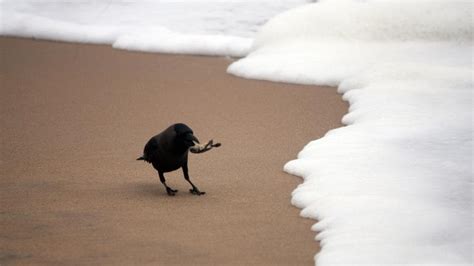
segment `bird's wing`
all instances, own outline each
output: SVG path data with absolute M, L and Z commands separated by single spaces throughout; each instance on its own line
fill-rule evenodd
M 159 143 L 155 137 L 153 138 L 151 138 L 145 146 L 144 151 L 144 156 L 145 160 L 150 162 L 155 161 L 157 160 L 159 151 Z

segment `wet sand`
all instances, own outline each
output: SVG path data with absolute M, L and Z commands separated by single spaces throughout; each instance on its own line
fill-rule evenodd
M 63 43 L 10 38 L 0 38 L 1 157 L 0 186 L 0 265 L 44 264 L 62 265 L 313 265 L 313 255 L 320 249 L 309 227 L 315 222 L 298 216 L 299 210 L 290 204 L 291 192 L 302 180 L 281 171 L 285 162 L 294 158 L 304 145 L 333 128 L 341 126 L 340 119 L 348 108 L 334 88 L 294 85 L 242 79 L 226 74 L 225 70 L 232 60 L 224 58 L 168 55 L 122 51 L 105 46 Z M 175 197 L 167 196 L 154 169 L 148 164 L 135 160 L 142 152 L 143 146 L 150 137 L 175 122 L 183 122 L 192 127 L 197 137 L 203 142 L 212 138 L 222 143 L 221 147 L 202 154 L 190 154 L 190 178 L 207 195 L 197 196 L 188 193 L 189 185 L 178 171 L 166 175 L 168 185 L 179 190 Z

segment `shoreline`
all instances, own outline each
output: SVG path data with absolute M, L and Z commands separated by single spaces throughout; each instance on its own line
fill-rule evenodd
M 31 264 L 43 263 L 78 264 L 252 264 L 267 265 L 284 264 L 301 265 L 314 264 L 313 258 L 319 248 L 310 229 L 314 221 L 299 217 L 299 209 L 290 204 L 291 191 L 302 181 L 282 171 L 283 165 L 290 160 L 311 140 L 322 137 L 328 130 L 342 126 L 340 119 L 347 111 L 347 105 L 334 88 L 299 85 L 242 79 L 226 73 L 225 69 L 232 60 L 221 57 L 159 54 L 115 49 L 110 46 L 1 37 L 0 42 L 3 64 L 0 78 L 2 82 L 2 169 L 0 207 L 2 225 L 0 230 L 2 251 L 0 263 Z M 174 122 L 183 122 L 189 125 L 202 142 L 212 139 L 222 143 L 222 147 L 200 155 L 190 155 L 190 174 L 192 182 L 208 194 L 198 197 L 188 193 L 188 185 L 179 171 L 167 174 L 167 184 L 179 190 L 175 197 L 168 197 L 151 165 L 135 161 L 149 138 Z

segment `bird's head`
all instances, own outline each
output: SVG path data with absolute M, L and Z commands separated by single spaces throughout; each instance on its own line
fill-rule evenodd
M 184 124 L 176 124 L 174 127 L 176 134 L 176 143 L 184 150 L 186 150 L 195 145 L 195 143 L 200 143 L 198 139 L 194 136 L 193 132 L 189 127 Z

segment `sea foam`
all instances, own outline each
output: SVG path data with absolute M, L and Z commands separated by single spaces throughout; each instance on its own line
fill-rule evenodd
M 318 232 L 316 239 L 321 242 L 322 250 L 315 257 L 317 265 L 375 265 L 420 264 L 439 265 L 472 264 L 472 92 L 472 3 L 464 1 L 325 1 L 287 11 L 269 21 L 257 36 L 248 56 L 232 64 L 228 69 L 229 73 L 249 78 L 298 83 L 337 86 L 344 99 L 350 103 L 349 113 L 341 120 L 347 126 L 329 131 L 323 138 L 310 142 L 298 155 L 298 159 L 288 162 L 283 169 L 289 173 L 303 177 L 304 181 L 292 194 L 292 204 L 303 209 L 300 215 L 318 220 L 312 229 Z
M 1 0 L 0 5 L 0 35 L 63 41 L 102 44 L 109 44 L 116 48 L 149 52 L 210 55 L 219 55 L 239 57 L 246 55 L 252 44 L 253 38 L 259 27 L 273 16 L 285 10 L 306 3 L 306 0 L 279 0 L 275 1 L 265 0 L 254 1 L 244 0 L 233 1 L 213 0 L 201 0 L 183 1 L 161 0 L 149 1 L 145 0 L 129 1 L 46 1 L 24 0 Z

